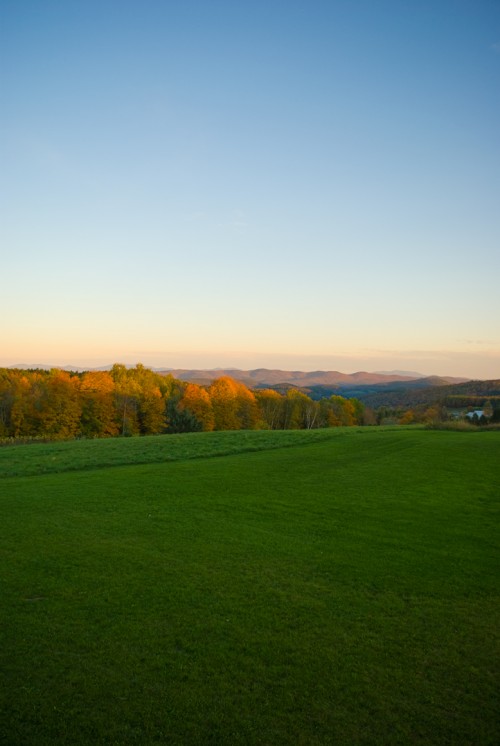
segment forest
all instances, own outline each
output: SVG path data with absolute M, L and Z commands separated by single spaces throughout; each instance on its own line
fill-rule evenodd
M 268 429 L 273 430 L 306 429 L 367 424 L 370 420 L 370 414 L 359 400 L 335 395 L 315 401 L 302 392 L 292 388 L 283 393 L 271 389 L 254 391 L 228 376 L 222 376 L 206 386 L 180 381 L 169 375 L 161 375 L 138 363 L 133 369 L 117 363 L 108 371 L 69 372 L 59 369 L 0 369 L 0 439 L 45 439 L 49 440 L 143 435 L 203 431 Z

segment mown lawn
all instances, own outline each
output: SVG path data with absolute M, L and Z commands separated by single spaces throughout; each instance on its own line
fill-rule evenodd
M 1 622 L 0 669 L 2 698 L 0 740 L 12 745 L 49 744 L 498 744 L 499 582 L 498 521 L 500 433 L 459 433 L 375 428 L 332 432 L 299 443 L 224 456 L 195 458 L 188 440 L 207 450 L 211 434 L 184 437 L 187 454 L 175 461 L 95 469 L 87 459 L 86 470 L 0 479 Z M 35 445 L 9 450 L 29 454 L 50 446 Z
M 36 475 L 74 470 L 84 470 L 134 464 L 162 463 L 190 459 L 207 458 L 307 444 L 330 439 L 341 431 L 322 430 L 259 431 L 227 431 L 203 433 L 175 434 L 164 436 L 153 436 L 52 442 L 19 446 L 7 445 L 0 447 L 0 477 Z M 350 433 L 352 428 L 342 428 L 343 433 Z

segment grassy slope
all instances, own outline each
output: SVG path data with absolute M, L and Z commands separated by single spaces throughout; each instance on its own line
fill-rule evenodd
M 497 531 L 500 434 L 365 430 L 340 432 L 310 445 L 223 457 L 1 480 L 2 636 L 0 659 L 4 704 L 0 721 L 0 737 L 10 744 L 98 743 L 241 744 L 409 743 L 490 744 L 498 742 L 497 694 L 499 584 Z
M 126 439 L 116 438 L 31 444 L 22 446 L 5 446 L 0 448 L 0 477 L 36 475 L 74 470 L 83 470 L 123 465 L 157 463 L 218 456 L 294 446 L 328 440 L 342 432 L 329 430 L 293 431 L 230 431 L 203 433 L 176 434 L 161 436 L 136 437 Z

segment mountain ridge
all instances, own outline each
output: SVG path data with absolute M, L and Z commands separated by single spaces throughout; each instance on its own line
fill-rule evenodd
M 397 374 L 385 374 L 360 371 L 348 374 L 337 371 L 326 371 L 322 370 L 306 371 L 259 368 L 251 370 L 223 369 L 208 370 L 204 369 L 177 369 L 159 370 L 160 373 L 169 374 L 181 380 L 196 382 L 209 382 L 223 375 L 227 375 L 248 385 L 255 386 L 285 384 L 300 386 L 322 385 L 351 386 L 352 384 L 369 385 L 399 382 L 404 383 L 416 380 L 422 381 L 428 378 L 432 378 L 447 383 L 457 383 L 470 380 L 466 378 L 435 376 L 429 377 L 421 375 L 415 376 L 405 376 Z
M 217 378 L 224 376 L 229 376 L 250 386 L 256 386 L 286 384 L 302 387 L 317 385 L 342 386 L 388 384 L 396 382 L 404 383 L 414 381 L 424 382 L 428 380 L 447 384 L 467 382 L 470 378 L 446 376 L 427 376 L 423 374 L 403 371 L 379 372 L 358 371 L 351 373 L 343 373 L 339 371 L 323 370 L 308 371 L 259 368 L 246 370 L 235 368 L 196 369 L 155 367 L 150 369 L 162 375 L 170 375 L 180 380 L 199 383 L 210 383 Z M 15 369 L 50 369 L 55 368 L 67 371 L 104 371 L 112 369 L 112 365 L 93 367 L 87 367 L 70 365 L 58 366 L 37 363 L 33 364 L 20 363 L 15 365 L 5 366 Z M 132 364 L 125 367 L 134 367 Z

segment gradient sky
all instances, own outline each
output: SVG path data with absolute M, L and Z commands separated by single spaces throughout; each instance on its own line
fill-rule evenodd
M 480 378 L 500 378 L 500 2 L 491 0 L 0 0 L 0 228 L 2 307 L 0 326 L 0 365 L 31 363 L 99 365 L 117 361 L 155 366 L 379 370 L 399 369 Z

